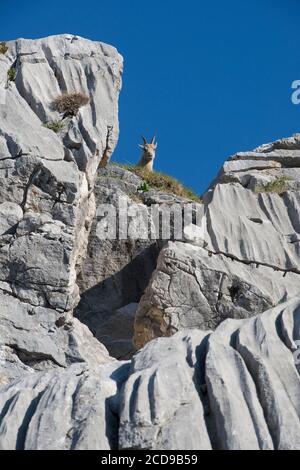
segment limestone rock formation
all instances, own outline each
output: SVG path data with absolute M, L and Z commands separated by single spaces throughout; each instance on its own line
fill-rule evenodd
M 113 346 L 110 338 L 114 337 L 117 341 L 116 333 L 115 312 L 128 305 L 139 301 L 150 280 L 151 275 L 155 268 L 159 249 L 155 240 L 148 239 L 148 229 L 144 240 L 136 232 L 139 226 L 136 216 L 135 208 L 141 205 L 142 200 L 132 199 L 138 197 L 138 189 L 142 180 L 130 172 L 116 166 L 112 165 L 98 172 L 94 190 L 97 209 L 91 228 L 88 243 L 87 253 L 78 278 L 78 284 L 80 288 L 81 300 L 75 312 L 76 317 L 90 328 L 98 339 L 105 344 L 113 355 L 118 358 L 125 358 L 127 353 L 133 350 L 133 345 L 125 346 L 123 341 L 127 335 L 132 334 L 134 319 L 130 313 L 127 317 L 128 327 L 123 322 L 124 331 L 119 331 L 120 350 L 116 350 L 116 341 Z M 128 208 L 129 220 L 128 237 L 126 234 L 123 239 L 102 239 L 98 232 L 104 215 L 100 205 L 112 204 L 116 211 L 116 218 L 120 215 L 119 201 Z
M 169 338 L 158 338 L 149 343 L 135 355 L 130 364 L 118 362 L 91 368 L 85 364 L 75 364 L 64 370 L 57 370 L 27 374 L 0 389 L 0 449 L 130 449 L 165 450 L 208 450 L 212 449 L 235 450 L 263 450 L 280 449 L 291 450 L 300 448 L 300 383 L 297 346 L 299 335 L 300 302 L 297 298 L 254 317 L 242 320 L 226 319 L 215 331 L 183 330 Z
M 121 448 L 158 449 L 222 449 L 227 450 L 266 449 L 282 449 L 291 450 L 300 448 L 300 377 L 295 362 L 299 332 L 300 306 L 297 298 L 252 318 L 243 320 L 225 320 L 213 333 L 194 330 L 183 330 L 169 338 L 156 339 L 146 345 L 133 359 L 129 377 L 123 389 L 119 436 Z
M 18 40 L 7 43 L 8 50 L 0 56 L 0 449 L 275 449 L 300 449 L 300 286 L 300 219 L 299 214 L 300 164 L 300 135 L 266 144 L 251 152 L 238 153 L 227 161 L 199 204 L 155 189 L 144 190 L 142 180 L 131 172 L 114 165 L 106 165 L 118 139 L 118 102 L 122 73 L 122 58 L 113 47 L 71 35 L 62 35 L 38 40 Z M 177 237 L 175 218 L 167 242 L 149 236 L 155 224 L 151 209 L 153 204 L 169 212 L 175 202 L 180 213 L 190 204 L 190 222 L 181 237 Z M 125 216 L 119 204 L 120 199 L 127 204 L 129 219 L 126 237 L 106 240 L 99 235 L 103 227 L 103 205 L 109 203 L 117 215 Z M 53 100 L 62 93 L 83 92 L 90 100 L 75 116 L 61 115 L 53 108 Z
M 0 397 L 1 420 L 0 425 L 0 450 L 12 449 L 23 450 L 106 450 L 117 447 L 118 437 L 118 411 L 119 389 L 127 374 L 128 365 L 116 363 L 98 367 L 97 371 L 90 370 L 87 364 L 74 364 L 67 369 L 27 375 L 1 390 Z
M 8 52 L 0 55 L 0 85 L 1 93 L 0 122 L 0 212 L 1 216 L 0 233 L 1 364 L 1 381 L 5 382 L 21 371 L 65 366 L 75 361 L 91 360 L 97 363 L 110 360 L 106 349 L 96 341 L 86 327 L 73 319 L 72 311 L 79 301 L 79 291 L 76 281 L 78 270 L 85 255 L 88 235 L 95 210 L 93 187 L 97 167 L 103 158 L 107 159 L 115 146 L 118 135 L 118 96 L 121 84 L 122 58 L 113 47 L 69 35 L 61 35 L 38 40 L 27 40 L 21 39 L 7 43 Z M 91 98 L 89 105 L 81 108 L 77 116 L 65 118 L 53 110 L 52 102 L 60 93 L 83 92 Z M 44 126 L 58 120 L 61 125 L 59 134 Z M 8 372 L 7 361 L 15 365 Z M 9 70 L 14 70 L 14 74 L 9 74 Z
M 156 270 L 138 308 L 135 332 L 135 344 L 139 348 L 154 337 L 173 334 L 182 328 L 214 328 L 226 318 L 244 318 L 263 311 L 300 293 L 299 281 L 300 267 L 300 201 L 299 134 L 291 138 L 266 145 L 252 152 L 236 154 L 226 161 L 218 176 L 204 196 L 201 238 L 189 239 L 189 244 L 169 243 L 161 252 Z

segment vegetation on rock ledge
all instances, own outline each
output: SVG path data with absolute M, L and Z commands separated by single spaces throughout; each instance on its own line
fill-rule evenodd
M 262 193 L 264 192 L 281 194 L 286 191 L 287 191 L 288 187 L 287 188 L 287 183 L 290 179 L 289 177 L 285 176 L 281 176 L 274 179 L 274 180 L 263 185 L 260 185 L 255 188 L 255 192 L 258 193 Z
M 186 198 L 197 202 L 201 202 L 201 197 L 194 192 L 193 190 L 182 185 L 179 181 L 172 177 L 159 172 L 150 172 L 140 167 L 128 165 L 123 165 L 117 164 L 125 169 L 134 173 L 142 179 L 146 184 L 144 187 L 148 190 L 155 188 L 163 192 L 171 193 L 183 198 Z
M 66 116 L 76 116 L 80 108 L 88 104 L 90 100 L 88 96 L 81 92 L 74 92 L 72 93 L 64 93 L 60 95 L 54 100 L 53 104 L 53 108 L 60 113 L 62 113 Z
M 7 77 L 9 81 L 15 81 L 16 75 L 16 70 L 14 68 L 10 68 L 7 73 Z
M 5 42 L 0 42 L 0 54 L 6 54 L 7 50 L 8 52 L 8 47 Z
M 55 121 L 51 121 L 44 124 L 42 125 L 48 129 L 52 130 L 53 132 L 58 133 L 64 128 L 64 124 L 62 120 L 59 120 Z

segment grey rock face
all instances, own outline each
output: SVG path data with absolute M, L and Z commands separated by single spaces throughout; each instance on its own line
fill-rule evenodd
M 133 343 L 135 317 L 138 305 L 137 303 L 131 303 L 126 306 L 119 309 L 114 312 L 105 320 L 101 324 L 99 319 L 98 333 L 97 338 L 100 342 L 106 346 L 111 356 L 121 360 L 129 359 L 133 354 L 135 350 Z
M 0 450 L 14 449 L 21 450 L 105 450 L 118 447 L 118 422 L 117 415 L 119 395 L 118 391 L 128 372 L 127 364 L 116 363 L 116 365 L 105 365 L 94 370 L 89 368 L 86 364 L 76 364 L 65 370 L 57 370 L 45 373 L 36 373 L 28 375 L 1 389 L 0 398 L 1 419 L 0 424 Z
M 114 48 L 70 35 L 62 35 L 33 41 L 21 39 L 8 43 L 8 52 L 0 57 L 0 90 L 1 94 L 0 123 L 0 270 L 1 325 L 0 344 L 2 355 L 10 359 L 14 353 L 11 371 L 4 360 L 2 381 L 9 380 L 23 370 L 63 367 L 74 361 L 89 361 L 96 363 L 110 360 L 107 351 L 92 336 L 88 329 L 72 318 L 72 311 L 79 301 L 79 291 L 76 281 L 78 271 L 85 255 L 90 227 L 95 211 L 93 188 L 96 170 L 102 159 L 108 159 L 116 143 L 118 135 L 118 96 L 121 84 L 122 59 Z M 89 95 L 90 104 L 80 109 L 78 115 L 72 118 L 65 118 L 53 110 L 52 102 L 59 94 L 68 92 L 82 92 Z M 62 130 L 57 134 L 43 125 L 56 120 L 62 120 Z M 8 81 L 7 73 L 10 68 L 15 69 L 15 81 Z
M 300 449 L 299 413 L 300 379 L 295 360 L 296 342 L 300 336 L 299 322 L 300 314 L 299 299 L 297 298 L 252 318 L 241 320 L 226 319 L 214 332 L 201 332 L 197 330 L 183 330 L 168 338 L 161 338 L 149 342 L 132 360 L 130 375 L 123 388 L 119 436 L 120 448 L 146 449 L 222 449 L 227 450 Z
M 109 161 L 118 136 L 118 95 L 121 87 L 122 59 L 113 47 L 69 35 L 62 35 L 33 41 L 21 39 L 8 43 L 8 52 L 0 57 L 0 449 L 244 449 L 300 449 L 299 343 L 300 339 L 299 252 L 300 231 L 299 202 L 300 176 L 300 135 L 262 146 L 252 152 L 238 153 L 228 160 L 205 195 L 201 211 L 201 224 L 194 233 L 192 220 L 181 240 L 162 245 L 150 239 L 148 222 L 152 225 L 150 206 L 154 204 L 167 209 L 175 202 L 182 206 L 190 201 L 154 190 L 142 192 L 140 178 L 121 168 L 110 166 L 97 173 L 97 167 Z M 118 213 L 119 196 L 128 204 L 130 217 L 128 234 L 124 239 L 104 240 L 99 236 L 103 217 L 102 204 L 111 203 Z M 63 92 L 82 92 L 89 95 L 89 104 L 81 108 L 77 116 L 61 116 L 52 106 L 53 100 Z M 130 358 L 133 353 L 132 334 L 136 347 L 141 348 L 128 363 L 111 358 Z M 62 120 L 58 134 L 43 125 Z M 8 80 L 9 68 L 15 69 L 15 81 Z M 144 217 L 136 216 L 136 207 L 142 208 Z
M 156 269 L 149 285 L 139 304 L 135 322 L 135 345 L 139 349 L 147 342 L 159 336 L 169 336 L 183 328 L 213 329 L 227 318 L 247 318 L 256 313 L 261 313 L 278 303 L 299 293 L 298 274 L 290 273 L 284 276 L 282 272 L 266 266 L 260 266 L 239 262 L 224 255 L 212 253 L 199 246 L 180 242 L 169 242 L 167 246 L 161 250 Z
M 130 172 L 113 165 L 99 171 L 95 185 L 95 197 L 97 209 L 92 225 L 88 243 L 87 254 L 78 277 L 78 283 L 80 287 L 81 299 L 75 313 L 78 318 L 88 326 L 98 339 L 106 345 L 112 355 L 119 358 L 124 357 L 132 350 L 132 341 L 128 339 L 133 335 L 132 318 L 126 323 L 122 322 L 124 329 L 121 336 L 119 331 L 119 349 L 116 334 L 116 323 L 118 316 L 115 312 L 131 303 L 138 303 L 149 282 L 152 273 L 155 268 L 159 249 L 155 241 L 148 239 L 148 229 L 144 240 L 137 235 L 138 221 L 134 214 L 134 208 L 143 201 L 138 199 L 138 189 L 142 180 Z M 115 209 L 117 217 L 120 213 L 119 204 L 120 198 L 132 213 L 132 217 L 129 216 L 129 233 L 122 239 L 102 239 L 97 232 L 104 215 L 100 209 L 102 204 L 111 204 Z M 145 205 L 147 219 L 147 209 Z
M 138 308 L 135 329 L 135 343 L 138 348 L 157 336 L 173 334 L 182 328 L 214 328 L 226 318 L 244 318 L 264 311 L 280 302 L 300 293 L 299 281 L 300 267 L 299 245 L 300 235 L 300 178 L 298 156 L 298 136 L 261 147 L 253 152 L 236 154 L 227 161 L 216 179 L 204 197 L 202 224 L 199 237 L 187 237 L 188 244 L 170 244 L 162 251 L 155 271 Z
M 183 330 L 169 338 L 158 338 L 149 343 L 135 355 L 130 364 L 118 362 L 91 367 L 86 364 L 74 364 L 65 369 L 56 369 L 45 372 L 23 372 L 22 377 L 0 388 L 0 449 L 127 449 L 182 450 L 214 449 L 235 450 L 300 449 L 300 384 L 297 343 L 300 336 L 300 301 L 296 298 L 256 316 L 245 320 L 226 319 L 215 331 Z
M 181 332 L 172 338 L 158 339 L 150 343 L 132 359 L 130 375 L 124 386 L 121 405 L 120 434 L 119 442 L 120 448 L 149 449 L 191 449 L 211 449 L 211 444 L 206 427 L 203 404 L 198 394 L 198 388 L 201 384 L 202 368 L 207 334 L 196 330 L 192 332 Z M 176 385 L 176 393 L 173 392 Z
M 155 227 L 154 217 L 151 208 L 154 204 L 161 214 L 170 215 L 170 208 L 173 204 L 177 204 L 178 209 L 181 213 L 183 205 L 191 201 L 172 194 L 167 194 L 154 188 L 144 192 L 139 189 L 143 181 L 133 173 L 115 165 L 99 170 L 95 185 L 95 195 L 97 210 L 93 221 L 88 244 L 87 254 L 78 277 L 78 283 L 80 287 L 81 299 L 75 314 L 79 319 L 87 325 L 95 335 L 108 349 L 113 356 L 119 358 L 127 358 L 130 351 L 132 352 L 132 341 L 127 342 L 132 332 L 132 322 L 124 323 L 116 312 L 131 303 L 138 303 L 149 283 L 152 273 L 156 266 L 158 254 L 163 243 L 159 238 L 161 234 L 154 232 L 164 228 L 163 217 Z M 99 235 L 100 230 L 104 225 L 106 211 L 105 204 L 110 204 L 115 211 L 116 220 L 121 215 L 127 214 L 128 224 L 124 222 L 128 233 L 116 233 L 115 239 L 104 239 Z M 123 336 L 116 337 L 116 318 L 120 318 L 124 328 L 122 332 Z M 170 228 L 169 238 L 174 235 L 174 227 Z

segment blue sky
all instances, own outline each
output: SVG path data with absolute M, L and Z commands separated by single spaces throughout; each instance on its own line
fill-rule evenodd
M 291 83 L 300 77 L 300 45 L 299 36 L 300 2 L 296 0 L 217 0 L 213 1 L 185 0 L 116 0 L 112 2 L 100 0 L 53 0 L 49 2 L 33 0 L 1 0 L 1 40 L 7 40 L 19 37 L 34 38 L 61 33 L 71 33 L 116 45 L 125 60 L 124 83 L 120 101 L 120 142 L 112 159 L 124 162 L 136 162 L 139 157 L 138 145 L 141 133 L 150 137 L 157 130 L 159 144 L 155 168 L 176 177 L 201 194 L 215 175 L 225 158 L 237 151 L 252 149 L 262 143 L 300 131 L 300 107 L 291 103 Z

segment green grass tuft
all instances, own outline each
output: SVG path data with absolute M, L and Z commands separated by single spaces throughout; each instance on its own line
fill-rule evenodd
M 7 73 L 7 77 L 9 81 L 15 81 L 16 75 L 16 71 L 15 69 L 11 67 L 8 71 Z
M 202 202 L 201 197 L 192 190 L 182 185 L 179 181 L 174 178 L 159 172 L 150 172 L 140 167 L 130 165 L 126 165 L 116 164 L 119 166 L 127 170 L 132 172 L 141 178 L 147 186 L 144 186 L 144 188 L 149 188 L 145 190 L 147 191 L 152 188 L 155 188 L 163 192 L 171 193 L 183 198 L 186 198 L 195 201 L 199 203 Z
M 48 129 L 52 130 L 53 132 L 58 133 L 64 129 L 64 123 L 62 120 L 59 120 L 55 121 L 51 121 L 44 124 L 42 125 Z
M 144 180 L 138 188 L 138 191 L 144 192 L 148 192 L 151 188 L 151 186 L 146 182 Z
M 276 178 L 272 181 L 263 185 L 256 186 L 254 191 L 257 193 L 274 193 L 281 194 L 288 190 L 287 183 L 291 178 L 290 178 L 286 176 L 281 176 Z

